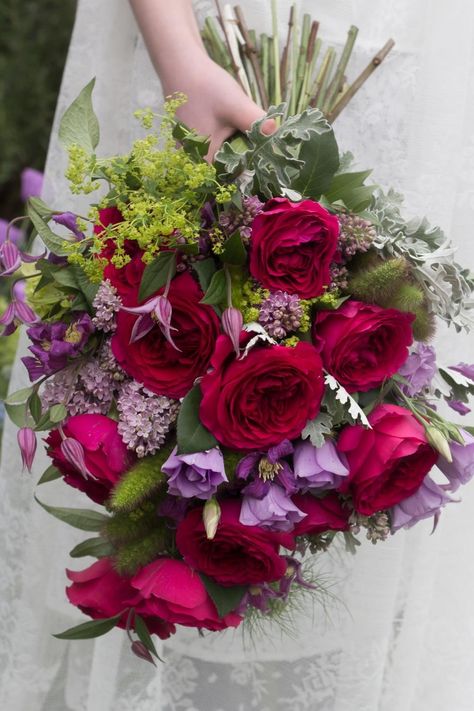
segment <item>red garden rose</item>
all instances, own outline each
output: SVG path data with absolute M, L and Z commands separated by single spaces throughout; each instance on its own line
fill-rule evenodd
M 196 378 L 204 374 L 207 370 L 219 331 L 219 319 L 211 306 L 199 304 L 204 295 L 194 278 L 187 272 L 173 278 L 168 296 L 173 310 L 171 322 L 173 341 L 180 350 L 176 350 L 166 339 L 157 325 L 148 334 L 134 343 L 130 343 L 131 333 L 137 317 L 120 310 L 117 319 L 117 328 L 112 340 L 112 350 L 116 359 L 125 372 L 154 393 L 174 398 L 180 398 L 190 390 Z
M 202 378 L 201 387 L 203 396 L 200 407 L 200 419 L 207 429 L 225 446 L 242 450 L 261 450 L 299 436 L 308 421 L 316 416 L 319 410 L 324 388 L 321 360 L 315 348 L 310 343 L 300 342 L 294 347 L 276 346 L 254 347 L 245 358 L 236 359 L 230 338 L 222 336 L 218 339 L 212 361 L 213 371 Z
M 207 538 L 203 520 L 203 507 L 192 509 L 179 524 L 176 536 L 177 547 L 187 563 L 193 568 L 209 576 L 223 586 L 257 584 L 281 579 L 285 573 L 287 565 L 285 558 L 279 555 L 280 546 L 290 549 L 294 549 L 294 538 L 292 533 L 270 531 L 257 526 L 246 526 L 239 522 L 241 502 L 236 500 L 220 501 L 221 515 L 215 536 L 211 541 Z
M 325 286 L 330 283 L 330 264 L 334 260 L 338 245 L 339 227 L 339 220 L 319 204 L 311 200 L 295 203 L 285 198 L 274 198 L 266 203 L 263 212 L 256 216 L 252 224 L 250 259 L 250 274 L 266 288 L 272 290 L 282 290 L 306 299 L 322 295 Z
M 146 617 L 157 617 L 170 623 L 213 630 L 220 630 L 230 627 L 236 627 L 242 622 L 242 617 L 233 611 L 222 618 L 219 617 L 215 605 L 209 596 L 199 575 L 186 565 L 183 561 L 163 558 L 150 563 L 137 573 L 131 581 L 132 586 L 139 592 L 141 600 L 136 607 L 137 613 Z
M 293 529 L 294 536 L 311 535 L 316 535 L 331 530 L 340 531 L 349 529 L 348 519 L 350 512 L 349 508 L 344 509 L 339 498 L 335 493 L 331 492 L 322 498 L 318 498 L 310 494 L 299 494 L 292 497 L 293 503 L 302 511 L 306 514 L 305 518 L 298 522 Z
M 348 299 L 337 311 L 318 311 L 313 326 L 313 341 L 321 355 L 324 366 L 349 392 L 366 391 L 379 386 L 384 380 L 396 373 L 408 357 L 408 349 L 413 340 L 411 324 L 415 318 L 413 314 Z
M 109 558 L 102 558 L 83 571 L 66 571 L 68 577 L 73 583 L 65 590 L 69 601 L 83 612 L 94 619 L 102 619 L 117 616 L 120 612 L 124 613 L 117 626 L 125 628 L 129 610 L 132 606 L 136 609 L 141 602 L 141 598 L 136 589 L 132 587 L 130 579 L 119 575 L 114 569 Z M 166 639 L 175 632 L 175 625 L 156 616 L 153 612 L 149 616 L 145 610 L 140 609 L 139 613 L 144 620 L 150 632 L 157 634 L 162 639 Z
M 409 411 L 396 405 L 386 404 L 377 406 L 368 417 L 372 430 L 359 425 L 346 427 L 341 433 L 337 445 L 338 449 L 346 455 L 350 472 L 341 490 L 352 494 L 355 510 L 364 515 L 370 515 L 378 511 L 387 509 L 409 497 L 416 492 L 421 485 L 426 475 L 437 462 L 438 453 L 428 444 L 423 427 Z
M 123 473 L 129 469 L 135 459 L 134 455 L 129 451 L 118 433 L 117 422 L 106 416 L 95 414 L 85 414 L 70 417 L 62 427 L 64 435 L 78 441 L 83 446 L 85 462 L 88 470 L 94 477 L 86 477 L 66 459 L 60 448 L 62 438 L 58 429 L 52 430 L 45 441 L 49 446 L 48 454 L 52 458 L 54 466 L 63 474 L 66 483 L 84 492 L 94 501 L 101 504 L 107 499 L 113 486 L 117 483 Z

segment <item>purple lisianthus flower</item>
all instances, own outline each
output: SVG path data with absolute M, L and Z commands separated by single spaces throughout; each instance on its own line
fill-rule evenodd
M 85 235 L 81 230 L 80 232 L 77 222 L 77 215 L 71 212 L 66 212 L 62 213 L 56 213 L 51 216 L 53 221 L 65 227 L 75 235 L 78 241 L 83 239 Z
M 393 507 L 390 511 L 391 519 L 391 532 L 393 534 L 403 527 L 408 528 L 412 527 L 420 521 L 434 516 L 436 520 L 439 516 L 441 509 L 448 503 L 455 501 L 444 489 L 433 481 L 428 474 L 425 478 L 421 486 L 414 494 Z
M 168 475 L 168 490 L 169 494 L 190 498 L 194 497 L 206 500 L 215 494 L 219 485 L 228 481 L 225 471 L 223 455 L 219 449 L 214 448 L 207 451 L 188 454 L 178 455 L 176 447 L 161 469 Z
M 244 525 L 261 527 L 279 531 L 287 531 L 292 530 L 294 524 L 302 520 L 307 514 L 301 511 L 292 501 L 282 487 L 277 484 L 271 483 L 267 483 L 266 491 L 261 498 L 246 493 L 243 497 L 239 521 Z
M 343 454 L 339 453 L 331 440 L 327 440 L 321 447 L 317 448 L 309 441 L 300 441 L 295 447 L 293 462 L 293 466 L 298 488 L 303 490 L 312 489 L 326 490 L 339 488 L 345 478 L 349 473 L 346 460 Z
M 460 400 L 445 398 L 446 402 L 449 406 L 449 407 L 455 411 L 459 414 L 463 416 L 471 412 L 471 409 Z
M 21 197 L 23 202 L 27 202 L 28 199 L 32 197 L 39 197 L 42 191 L 44 176 L 40 171 L 32 168 L 25 168 L 21 174 Z
M 63 369 L 67 366 L 69 359 L 76 357 L 81 351 L 94 329 L 91 318 L 88 314 L 84 313 L 76 320 L 69 324 L 61 322 L 53 323 L 40 323 L 27 329 L 27 333 L 33 344 L 28 348 L 34 355 L 21 358 L 29 373 L 29 377 L 32 382 L 45 375 L 50 375 Z
M 402 391 L 407 395 L 412 397 L 421 392 L 425 387 L 429 386 L 436 371 L 436 354 L 433 347 L 422 343 L 417 343 L 413 349 L 405 362 L 398 372 L 404 378 L 409 382 L 401 385 Z
M 474 437 L 466 431 L 461 429 L 460 431 L 465 443 L 464 445 L 454 442 L 450 442 L 450 449 L 452 458 L 452 462 L 448 462 L 444 457 L 440 457 L 437 466 L 449 480 L 450 484 L 450 490 L 455 491 L 462 485 L 467 484 L 474 476 Z
M 468 364 L 462 362 L 454 366 L 450 366 L 450 370 L 453 370 L 458 372 L 468 379 L 474 382 L 474 364 Z
M 296 493 L 297 489 L 295 477 L 290 465 L 284 458 L 293 453 L 293 446 L 289 440 L 283 440 L 280 444 L 270 448 L 268 452 L 260 451 L 253 452 L 245 456 L 238 464 L 236 468 L 236 477 L 247 481 L 251 476 L 254 480 L 249 483 L 244 491 L 260 498 L 268 491 L 268 483 L 275 480 L 284 488 L 287 494 Z

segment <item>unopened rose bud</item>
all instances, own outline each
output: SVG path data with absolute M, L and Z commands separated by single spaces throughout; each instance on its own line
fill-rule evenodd
M 426 429 L 426 436 L 428 441 L 430 445 L 440 453 L 448 462 L 452 463 L 452 456 L 448 441 L 446 438 L 437 428 L 430 425 Z
M 206 533 L 208 540 L 212 540 L 215 536 L 221 515 L 221 510 L 218 501 L 213 497 L 207 500 L 203 510 L 203 520 Z
M 35 455 L 37 446 L 36 435 L 34 431 L 30 428 L 26 427 L 20 429 L 17 434 L 17 439 L 21 454 L 23 465 L 23 469 L 27 469 L 31 474 L 31 468 Z
M 239 355 L 239 345 L 240 335 L 243 325 L 243 318 L 240 310 L 234 307 L 227 307 L 222 314 L 222 326 L 224 333 L 229 336 L 237 356 Z
M 61 452 L 67 461 L 86 478 L 90 477 L 94 478 L 88 469 L 85 460 L 85 454 L 84 449 L 80 442 L 70 437 L 65 437 L 62 441 L 60 447 Z

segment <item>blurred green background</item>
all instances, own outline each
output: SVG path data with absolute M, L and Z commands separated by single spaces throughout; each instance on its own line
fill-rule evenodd
M 0 218 L 7 221 L 25 213 L 21 198 L 21 172 L 28 167 L 43 171 L 55 107 L 76 10 L 76 0 L 0 0 Z M 0 346 L 0 401 L 6 396 L 11 365 L 15 351 L 15 335 L 3 340 Z M 0 314 L 6 306 L 5 296 L 9 287 L 5 280 L 0 280 Z M 0 404 L 0 429 L 3 422 L 3 412 Z

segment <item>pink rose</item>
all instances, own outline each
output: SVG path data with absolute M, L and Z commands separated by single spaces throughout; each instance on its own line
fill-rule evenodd
M 171 623 L 213 630 L 220 630 L 230 627 L 236 627 L 242 622 L 242 617 L 234 612 L 229 613 L 225 617 L 220 618 L 213 602 L 209 596 L 199 575 L 180 560 L 161 558 L 147 565 L 132 578 L 131 584 L 139 593 L 141 600 L 136 607 L 137 613 L 148 618 L 156 617 Z
M 350 512 L 349 508 L 344 508 L 339 498 L 335 493 L 331 492 L 322 498 L 318 498 L 310 494 L 299 494 L 292 497 L 292 500 L 298 508 L 306 514 L 304 518 L 296 524 L 293 532 L 295 536 L 310 535 L 316 535 L 330 530 L 339 531 L 347 530 L 349 528 L 348 519 Z
M 429 444 L 426 438 L 424 428 L 409 411 L 396 405 L 384 404 L 375 408 L 368 417 L 372 430 L 361 425 L 349 426 L 342 430 L 337 443 L 337 448 L 346 455 L 349 467 L 349 475 L 341 487 L 341 491 L 352 494 L 355 510 L 364 515 L 370 515 L 378 511 L 388 509 L 411 496 L 419 489 L 425 477 L 438 460 L 438 454 Z
M 129 578 L 121 576 L 114 570 L 111 560 L 107 558 L 103 558 L 82 571 L 66 571 L 68 577 L 73 583 L 65 590 L 69 601 L 83 612 L 94 619 L 103 619 L 113 617 L 123 612 L 122 618 L 118 622 L 118 627 L 125 628 L 129 609 L 137 606 L 141 599 L 136 589 L 132 586 Z M 138 612 L 143 618 L 150 632 L 157 634 L 162 639 L 166 639 L 175 632 L 175 626 L 164 620 L 153 615 L 149 616 L 143 611 Z
M 313 342 L 320 353 L 325 367 L 349 392 L 359 391 L 364 392 L 377 387 L 386 379 L 396 373 L 408 357 L 408 349 L 413 340 L 411 324 L 415 318 L 413 314 L 348 299 L 337 311 L 317 311 L 313 326 Z
M 266 203 L 263 211 L 254 220 L 252 224 L 250 247 L 250 274 L 266 288 L 272 290 L 282 290 L 290 294 L 297 294 L 300 298 L 307 299 L 321 295 L 330 281 L 330 265 L 334 260 L 338 245 L 339 227 L 339 220 L 319 204 L 311 200 L 305 200 L 298 203 L 292 202 L 286 198 L 274 198 Z
M 52 458 L 54 466 L 63 474 L 66 483 L 85 492 L 94 501 L 102 505 L 108 497 L 112 488 L 118 481 L 121 475 L 129 469 L 135 459 L 122 440 L 117 429 L 117 422 L 106 416 L 94 414 L 84 414 L 70 417 L 62 427 L 65 437 L 74 439 L 81 444 L 84 451 L 84 458 L 87 469 L 93 477 L 85 477 L 82 472 L 68 461 L 61 450 L 62 437 L 58 429 L 51 431 L 46 440 L 48 447 L 48 455 Z

